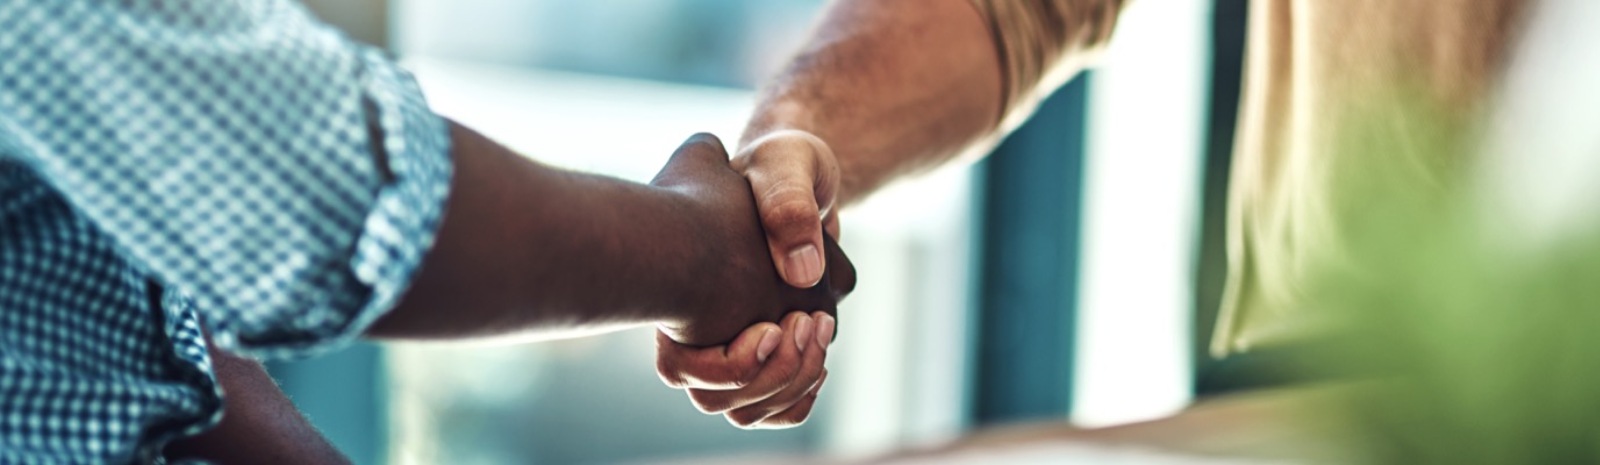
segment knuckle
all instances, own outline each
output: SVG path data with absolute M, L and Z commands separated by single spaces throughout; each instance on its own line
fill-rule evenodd
M 676 368 L 670 361 L 664 358 L 658 358 L 656 366 L 657 374 L 664 384 L 670 387 L 680 389 L 687 385 L 687 380 Z
M 778 131 L 763 136 L 751 142 L 747 150 L 749 158 L 756 162 L 764 162 L 770 160 L 806 155 L 808 151 L 803 141 L 792 136 L 793 132 L 789 131 Z
M 831 149 L 826 142 L 808 132 L 790 129 L 772 132 L 753 141 L 742 150 L 740 157 L 743 161 L 739 163 L 741 171 L 749 170 L 760 171 L 770 168 L 805 171 L 810 176 L 837 179 L 841 171 Z
M 716 136 L 706 133 L 698 133 L 687 139 L 674 154 L 674 160 L 679 158 L 699 160 L 703 159 L 716 158 L 726 161 L 727 155 L 726 149 Z
M 756 369 L 746 364 L 737 364 L 733 363 L 708 365 L 698 370 L 685 367 L 680 367 L 666 359 L 658 359 L 656 368 L 658 376 L 666 386 L 676 389 L 683 389 L 697 386 L 702 387 L 713 386 L 731 388 L 742 388 L 748 384 Z
M 692 404 L 701 412 L 707 414 L 717 414 L 728 410 L 728 406 L 727 401 L 714 394 L 705 391 L 697 390 L 689 390 L 689 396 Z
M 814 390 L 798 400 L 794 405 L 782 413 L 775 416 L 782 418 L 776 420 L 780 421 L 789 426 L 797 426 L 803 424 L 807 420 L 814 409 L 817 399 L 817 393 Z M 769 419 L 770 422 L 775 419 Z
M 666 386 L 675 389 L 685 389 L 688 385 L 687 379 L 680 375 L 675 373 L 665 372 L 658 371 L 658 376 Z
M 756 429 L 765 418 L 767 416 L 762 412 L 756 411 L 752 409 L 743 409 L 729 412 L 724 415 L 730 423 L 742 429 Z
M 831 151 L 825 141 L 810 132 L 790 129 L 773 132 L 764 140 L 776 149 L 791 154 L 805 154 L 816 160 Z
M 720 150 L 723 148 L 723 144 L 719 138 L 713 134 L 705 132 L 699 132 L 690 136 L 687 143 L 698 145 L 705 145 Z
M 821 361 L 813 364 L 808 364 L 803 371 L 797 371 L 789 384 L 791 388 L 807 390 L 819 380 L 822 375 Z M 791 398 L 799 397 L 805 393 L 803 392 L 792 394 Z
M 792 384 L 792 381 L 800 375 L 806 363 L 804 359 L 800 357 L 793 357 L 793 358 L 782 360 L 775 358 L 769 360 L 768 370 L 771 370 L 771 375 L 773 379 L 784 380 L 783 385 Z
M 747 374 L 747 369 L 726 364 L 719 364 L 703 373 L 687 373 L 690 382 L 706 386 L 715 386 L 720 388 L 733 389 L 743 388 L 750 383 L 752 376 Z
M 764 426 L 775 428 L 789 428 L 803 425 L 808 419 L 811 410 L 807 407 L 806 411 L 783 415 L 766 419 L 763 423 Z
M 795 228 L 802 228 L 814 225 L 820 226 L 820 213 L 814 201 L 807 195 L 801 195 L 797 192 L 800 188 L 779 186 L 775 186 L 766 193 L 765 198 L 770 200 L 761 212 L 762 221 L 767 227 L 788 229 Z
M 708 150 L 713 153 L 717 153 L 723 157 L 728 153 L 728 149 L 722 145 L 722 139 L 717 139 L 717 136 L 713 136 L 709 133 L 700 133 L 690 136 L 690 146 L 697 149 Z
M 726 378 L 724 383 L 735 388 L 741 388 L 746 387 L 759 372 L 758 368 L 752 365 L 743 363 L 727 367 Z

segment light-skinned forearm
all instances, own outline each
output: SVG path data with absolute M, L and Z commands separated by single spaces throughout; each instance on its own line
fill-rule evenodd
M 837 160 L 842 180 L 837 201 L 850 204 L 899 176 L 926 170 L 957 157 L 983 155 L 1008 131 L 1027 117 L 1040 99 L 1081 70 L 1109 39 L 1126 0 L 840 0 L 827 12 L 810 42 L 767 90 L 741 140 L 741 147 L 777 130 L 796 129 L 813 133 L 828 145 Z
M 741 140 L 741 146 L 774 130 L 799 129 L 816 135 L 829 144 L 840 164 L 842 178 L 838 201 L 848 205 L 898 176 L 929 169 L 986 143 L 996 128 L 1002 106 L 1002 72 L 994 40 L 981 15 L 968 0 L 849 0 L 837 2 L 826 14 L 809 43 L 773 83 L 769 85 Z

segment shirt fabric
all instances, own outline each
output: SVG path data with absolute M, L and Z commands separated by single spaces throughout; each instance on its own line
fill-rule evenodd
M 1437 138 L 1440 126 L 1466 127 L 1482 111 L 1508 64 L 1507 55 L 1531 0 L 1252 0 L 1245 79 L 1232 171 L 1227 219 L 1229 275 L 1212 349 L 1217 357 L 1259 345 L 1276 345 L 1317 336 L 1331 319 L 1308 305 L 1304 289 L 1317 272 L 1356 264 L 1341 233 L 1360 206 L 1347 205 L 1351 177 L 1378 176 L 1374 171 L 1402 167 L 1401 181 L 1425 189 L 1467 160 L 1436 158 L 1461 157 L 1473 151 L 1408 151 L 1378 147 L 1386 156 L 1418 158 L 1367 163 L 1346 144 L 1355 135 L 1401 144 Z M 971 0 L 993 29 L 1003 68 L 1006 109 L 1002 129 L 1014 127 L 1031 112 L 1038 101 L 1080 69 L 1089 54 L 1108 39 L 1125 0 Z M 1426 110 L 1409 114 L 1388 104 L 1398 101 Z
M 378 51 L 354 44 L 287 0 L 61 0 L 0 2 L 0 242 L 0 463 L 156 463 L 166 441 L 208 429 L 220 419 L 222 396 L 212 372 L 203 327 L 224 349 L 259 357 L 305 356 L 341 347 L 394 305 L 432 243 L 452 174 L 445 122 L 429 110 L 413 80 Z

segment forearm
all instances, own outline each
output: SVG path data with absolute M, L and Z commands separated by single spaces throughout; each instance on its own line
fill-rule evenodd
M 351 463 L 322 436 L 296 408 L 258 362 L 229 354 L 214 347 L 210 351 L 217 381 L 222 385 L 225 397 L 224 415 L 220 424 L 205 433 L 173 442 L 166 447 L 165 454 L 168 459 L 200 459 L 223 464 L 346 464 Z
M 445 216 L 434 245 L 400 304 L 371 327 L 370 334 L 382 338 L 443 339 L 527 334 L 531 331 L 587 331 L 627 325 L 681 320 L 686 316 L 672 313 L 685 308 L 685 276 L 695 276 L 707 246 L 690 244 L 697 231 L 676 198 L 660 188 L 552 168 L 524 158 L 468 129 L 452 124 L 452 156 L 457 167 Z
M 812 132 L 828 144 L 837 159 L 842 177 L 840 202 L 851 203 L 899 176 L 925 170 L 960 156 L 985 154 L 1002 135 L 1030 114 L 1037 101 L 1076 73 L 1109 37 L 1125 1 L 1121 0 L 843 0 L 827 13 L 810 42 L 766 92 L 740 143 L 745 145 L 775 130 L 796 129 Z
M 808 131 L 826 141 L 838 159 L 843 177 L 839 198 L 842 203 L 851 203 L 897 176 L 929 168 L 954 157 L 983 140 L 995 128 L 1002 105 L 1001 70 L 990 33 L 977 11 L 967 0 L 901 1 L 839 1 L 825 16 L 812 39 L 776 81 L 768 87 L 741 140 L 741 147 L 774 130 L 797 129 Z

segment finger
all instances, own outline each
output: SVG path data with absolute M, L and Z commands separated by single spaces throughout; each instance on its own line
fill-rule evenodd
M 776 402 L 770 405 L 755 405 L 723 414 L 730 423 L 743 429 L 784 429 L 802 424 L 811 412 L 819 391 L 829 372 L 824 368 L 816 381 L 794 392 L 798 397 L 793 400 L 784 402 Z M 761 418 L 753 420 L 756 416 Z
M 815 335 L 817 346 L 826 351 L 831 345 L 836 336 L 836 320 L 834 316 L 824 311 L 819 311 L 812 315 L 816 322 L 816 328 Z
M 816 352 L 814 319 L 803 312 L 793 312 L 785 318 L 783 325 L 784 334 L 794 336 L 783 338 L 777 350 L 751 382 L 742 388 L 733 390 L 709 390 L 693 389 L 689 390 L 690 399 L 698 409 L 709 414 L 716 414 L 758 403 L 788 389 L 797 381 L 809 385 L 814 379 L 804 377 L 805 352 Z M 812 349 L 802 347 L 801 342 Z
M 786 388 L 757 402 L 728 411 L 725 415 L 730 422 L 742 428 L 752 428 L 758 426 L 761 422 L 777 413 L 787 410 L 799 403 L 821 378 L 824 372 L 826 350 L 808 350 L 803 355 L 803 364 L 795 378 Z
M 746 329 L 728 345 L 702 348 L 679 344 L 670 339 L 664 332 L 657 331 L 657 371 L 663 382 L 672 388 L 714 389 L 718 390 L 735 389 L 748 385 L 783 339 L 783 331 L 779 326 L 771 323 L 759 323 Z
M 837 165 L 830 150 L 819 138 L 800 131 L 780 131 L 754 141 L 736 164 L 750 181 L 762 222 L 768 237 L 769 250 L 779 273 L 790 285 L 803 288 L 812 287 L 820 281 L 826 266 L 822 240 L 822 216 L 832 210 L 839 177 Z
M 805 423 L 811 413 L 823 387 L 828 379 L 829 372 L 825 367 L 820 377 L 807 393 L 794 405 L 759 422 L 755 427 L 761 429 L 783 429 L 799 426 Z M 833 323 L 830 316 L 821 312 L 813 314 L 819 321 L 817 333 L 818 346 L 826 350 L 832 341 Z
M 828 371 L 824 370 L 822 376 L 809 393 L 788 409 L 762 420 L 756 427 L 760 429 L 782 429 L 803 425 L 813 410 L 816 402 L 820 395 L 820 392 L 828 377 Z
M 698 133 L 689 137 L 672 155 L 662 169 L 652 181 L 651 184 L 662 186 L 672 186 L 680 179 L 688 178 L 696 167 L 706 163 L 719 164 L 726 166 L 729 160 L 727 152 L 720 140 L 714 135 L 707 133 Z

